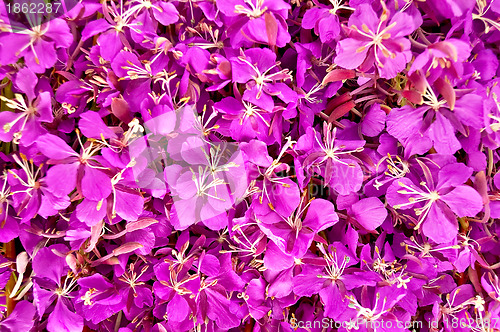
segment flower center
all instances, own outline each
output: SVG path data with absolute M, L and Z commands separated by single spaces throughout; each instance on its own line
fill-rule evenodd
M 254 5 L 251 0 L 244 0 L 244 2 L 249 6 L 247 7 L 246 7 L 242 5 L 237 5 L 234 7 L 235 9 L 234 13 L 243 14 L 252 19 L 257 18 L 263 15 L 267 9 L 267 7 L 263 7 L 264 0 L 257 0 L 256 4 Z

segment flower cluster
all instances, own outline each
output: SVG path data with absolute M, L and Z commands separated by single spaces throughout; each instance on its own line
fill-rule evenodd
M 324 319 L 338 323 L 337 331 L 411 331 L 407 322 L 424 322 L 419 331 L 500 331 L 500 0 L 101 0 L 80 0 L 49 19 L 37 20 L 36 13 L 29 13 L 21 28 L 14 26 L 7 2 L 0 4 L 0 240 L 3 244 L 0 260 L 0 331 L 153 331 L 322 331 Z

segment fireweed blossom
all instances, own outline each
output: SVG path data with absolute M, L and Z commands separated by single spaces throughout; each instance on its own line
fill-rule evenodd
M 0 140 L 7 142 L 12 140 L 16 143 L 22 142 L 23 145 L 28 146 L 34 143 L 37 137 L 47 132 L 41 124 L 42 122 L 49 123 L 54 120 L 51 104 L 51 95 L 49 91 L 43 91 L 38 94 L 35 92 L 36 88 L 40 89 L 41 85 L 37 85 L 38 81 L 37 76 L 27 67 L 19 71 L 15 80 L 16 85 L 21 92 L 27 95 L 28 101 L 20 94 L 16 93 L 13 99 L 9 99 L 4 96 L 0 98 L 6 105 L 10 109 L 17 112 L 4 111 L 0 113 Z
M 297 143 L 296 149 L 306 152 L 302 158 L 302 166 L 309 176 L 315 172 L 321 174 L 325 179 L 325 184 L 330 186 L 341 194 L 348 194 L 359 189 L 362 182 L 362 171 L 357 160 L 351 153 L 362 152 L 365 141 L 361 140 L 346 140 L 341 138 L 337 138 L 338 132 L 338 128 L 332 128 L 331 124 L 324 123 L 323 128 L 323 137 L 313 129 L 309 129 L 306 134 L 301 137 Z
M 7 11 L 31 10 L 24 1 L 0 5 L 0 241 L 0 331 L 155 331 L 180 332 L 223 331 L 288 331 L 300 321 L 317 323 L 309 329 L 320 332 L 326 319 L 340 331 L 409 331 L 408 323 L 430 322 L 422 330 L 456 332 L 497 330 L 500 316 L 499 248 L 500 180 L 499 0 L 424 1 L 382 0 L 373 1 L 225 0 L 141 1 L 82 0 L 71 9 L 65 0 L 46 23 L 36 19 L 24 27 L 13 25 Z M 36 10 L 49 11 L 58 5 L 38 1 Z
M 202 221 L 212 229 L 220 229 L 227 226 L 227 221 L 226 211 L 239 202 L 245 192 L 247 183 L 245 175 L 245 165 L 242 154 L 237 145 L 226 142 L 219 142 L 211 141 L 207 134 L 209 129 L 202 122 L 211 120 L 193 116 L 193 110 L 189 107 L 185 107 L 176 112 L 167 112 L 153 118 L 146 122 L 146 135 L 138 139 L 131 145 L 132 151 L 132 156 L 136 161 L 130 167 L 134 173 L 137 181 L 153 177 L 159 181 L 140 184 L 152 190 L 158 189 L 158 182 L 165 183 L 173 200 L 173 208 L 176 216 L 173 222 L 178 229 L 184 229 L 197 222 Z M 180 126 L 176 127 L 176 116 L 180 119 Z M 192 121 L 191 126 L 186 125 L 187 120 Z M 164 171 L 159 172 L 163 163 Z
M 330 0 L 331 6 L 325 6 L 322 4 L 316 4 L 319 6 L 309 9 L 305 14 L 302 23 L 302 27 L 308 29 L 314 29 L 315 33 L 319 35 L 321 42 L 326 43 L 330 42 L 336 38 L 340 34 L 341 26 L 337 15 L 337 11 L 342 10 L 349 10 L 354 11 L 355 9 L 343 4 L 343 0 Z
M 387 191 L 387 199 L 390 205 L 397 209 L 413 209 L 417 219 L 414 229 L 422 229 L 423 234 L 438 243 L 445 243 L 454 240 L 458 233 L 458 224 L 454 214 L 464 217 L 478 213 L 482 208 L 482 198 L 472 187 L 463 184 L 471 175 L 472 169 L 460 164 L 449 164 L 439 170 L 436 183 L 431 176 L 426 176 L 424 181 L 420 182 L 418 186 L 405 177 L 391 185 Z
M 219 0 L 216 3 L 220 12 L 226 16 L 225 23 L 230 27 L 226 32 L 230 38 L 232 47 L 237 48 L 244 45 L 247 46 L 255 42 L 281 47 L 285 46 L 290 40 L 290 36 L 287 30 L 286 21 L 290 5 L 284 1 L 280 0 L 233 0 L 229 1 Z
M 55 302 L 55 307 L 49 316 L 47 328 L 51 331 L 61 330 L 70 331 L 74 331 L 83 329 L 83 318 L 74 311 L 71 299 L 77 282 L 76 277 L 70 273 L 66 273 L 68 267 L 64 259 L 53 252 L 55 251 L 62 255 L 67 250 L 64 245 L 55 245 L 47 248 L 43 248 L 37 253 L 33 262 L 33 269 L 35 273 L 33 284 L 36 308 L 39 315 L 43 315 L 46 310 Z
M 350 294 L 350 290 L 361 285 L 374 285 L 376 281 L 370 273 L 361 273 L 353 271 L 348 271 L 350 267 L 356 265 L 359 261 L 355 255 L 347 249 L 340 243 L 333 243 L 326 251 L 322 244 L 317 247 L 323 255 L 324 260 L 320 266 L 305 266 L 300 274 L 296 275 L 293 281 L 293 289 L 294 293 L 300 296 L 311 296 L 314 294 L 319 294 L 325 306 L 325 316 L 338 319 L 348 307 L 349 302 L 347 298 Z
M 460 142 L 453 133 L 456 131 L 466 134 L 466 126 L 478 129 L 482 128 L 483 105 L 482 98 L 477 94 L 471 93 L 463 96 L 455 101 L 454 97 L 447 100 L 443 98 L 439 98 L 433 87 L 427 83 L 422 100 L 422 106 L 415 108 L 408 105 L 398 109 L 394 109 L 387 118 L 387 132 L 399 140 L 414 154 L 418 154 L 429 149 L 433 146 L 441 154 L 453 154 L 461 148 Z
M 27 29 L 23 29 L 19 31 L 14 27 L 4 30 L 0 34 L 0 63 L 5 64 L 10 64 L 14 63 L 22 56 L 27 66 L 35 73 L 43 73 L 46 69 L 54 66 L 57 60 L 57 50 L 61 48 L 66 48 L 70 46 L 73 40 L 68 24 L 62 19 L 54 19 L 38 26 L 35 22 Z M 8 52 L 7 47 L 11 49 Z
M 286 84 L 275 81 L 285 81 L 293 79 L 288 69 L 283 69 L 279 70 L 280 62 L 276 62 L 276 56 L 269 49 L 263 49 L 253 48 L 244 52 L 239 56 L 235 58 L 231 58 L 233 82 L 246 83 L 247 89 L 243 96 L 248 96 L 248 100 L 261 107 L 268 110 L 273 107 L 272 96 L 276 96 L 285 102 L 290 102 L 296 100 L 296 94 Z
M 347 69 L 358 69 L 363 72 L 372 71 L 374 67 L 381 78 L 391 78 L 401 71 L 411 59 L 410 45 L 410 41 L 404 37 L 411 33 L 420 25 L 421 17 L 414 17 L 405 13 L 399 12 L 390 17 L 391 13 L 384 7 L 380 16 L 374 11 L 371 5 L 367 4 L 361 4 L 350 17 L 349 22 L 349 27 L 347 32 L 348 38 L 341 40 L 337 45 L 337 55 L 335 59 L 335 64 Z
M 54 165 L 47 173 L 45 180 L 47 184 L 53 192 L 59 195 L 67 195 L 77 187 L 77 190 L 86 197 L 98 201 L 108 196 L 111 191 L 111 178 L 103 171 L 107 168 L 98 164 L 99 157 L 94 154 L 102 148 L 101 144 L 96 143 L 91 140 L 83 144 L 79 136 L 78 140 L 82 150 L 80 154 L 74 151 L 60 138 L 50 134 L 46 134 L 37 140 L 37 147 L 49 158 L 48 163 L 53 163 Z
M 312 201 L 305 204 L 303 198 L 297 209 L 289 216 L 273 216 L 267 215 L 265 221 L 257 220 L 262 231 L 284 252 L 296 258 L 301 258 L 307 251 L 317 233 L 335 224 L 338 220 L 338 216 L 336 215 L 332 204 L 326 200 L 318 199 Z M 275 222 L 268 224 L 272 220 Z

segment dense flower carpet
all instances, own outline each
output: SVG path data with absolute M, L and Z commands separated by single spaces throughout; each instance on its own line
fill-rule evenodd
M 218 332 L 223 331 L 360 331 L 487 332 L 500 331 L 500 68 L 500 0 L 52 0 L 13 0 L 0 3 L 0 242 L 0 331 Z

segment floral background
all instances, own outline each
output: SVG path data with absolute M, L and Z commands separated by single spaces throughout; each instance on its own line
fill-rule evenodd
M 500 88 L 499 84 L 500 0 L 138 0 L 61 2 L 61 10 L 52 14 L 26 13 L 23 21 L 15 21 L 11 11 L 25 2 L 7 3 L 0 4 L 0 190 L 0 289 L 0 331 L 153 331 L 411 331 L 407 323 L 424 322 L 418 331 L 500 331 L 500 172 Z M 318 322 L 336 322 L 326 327 Z

